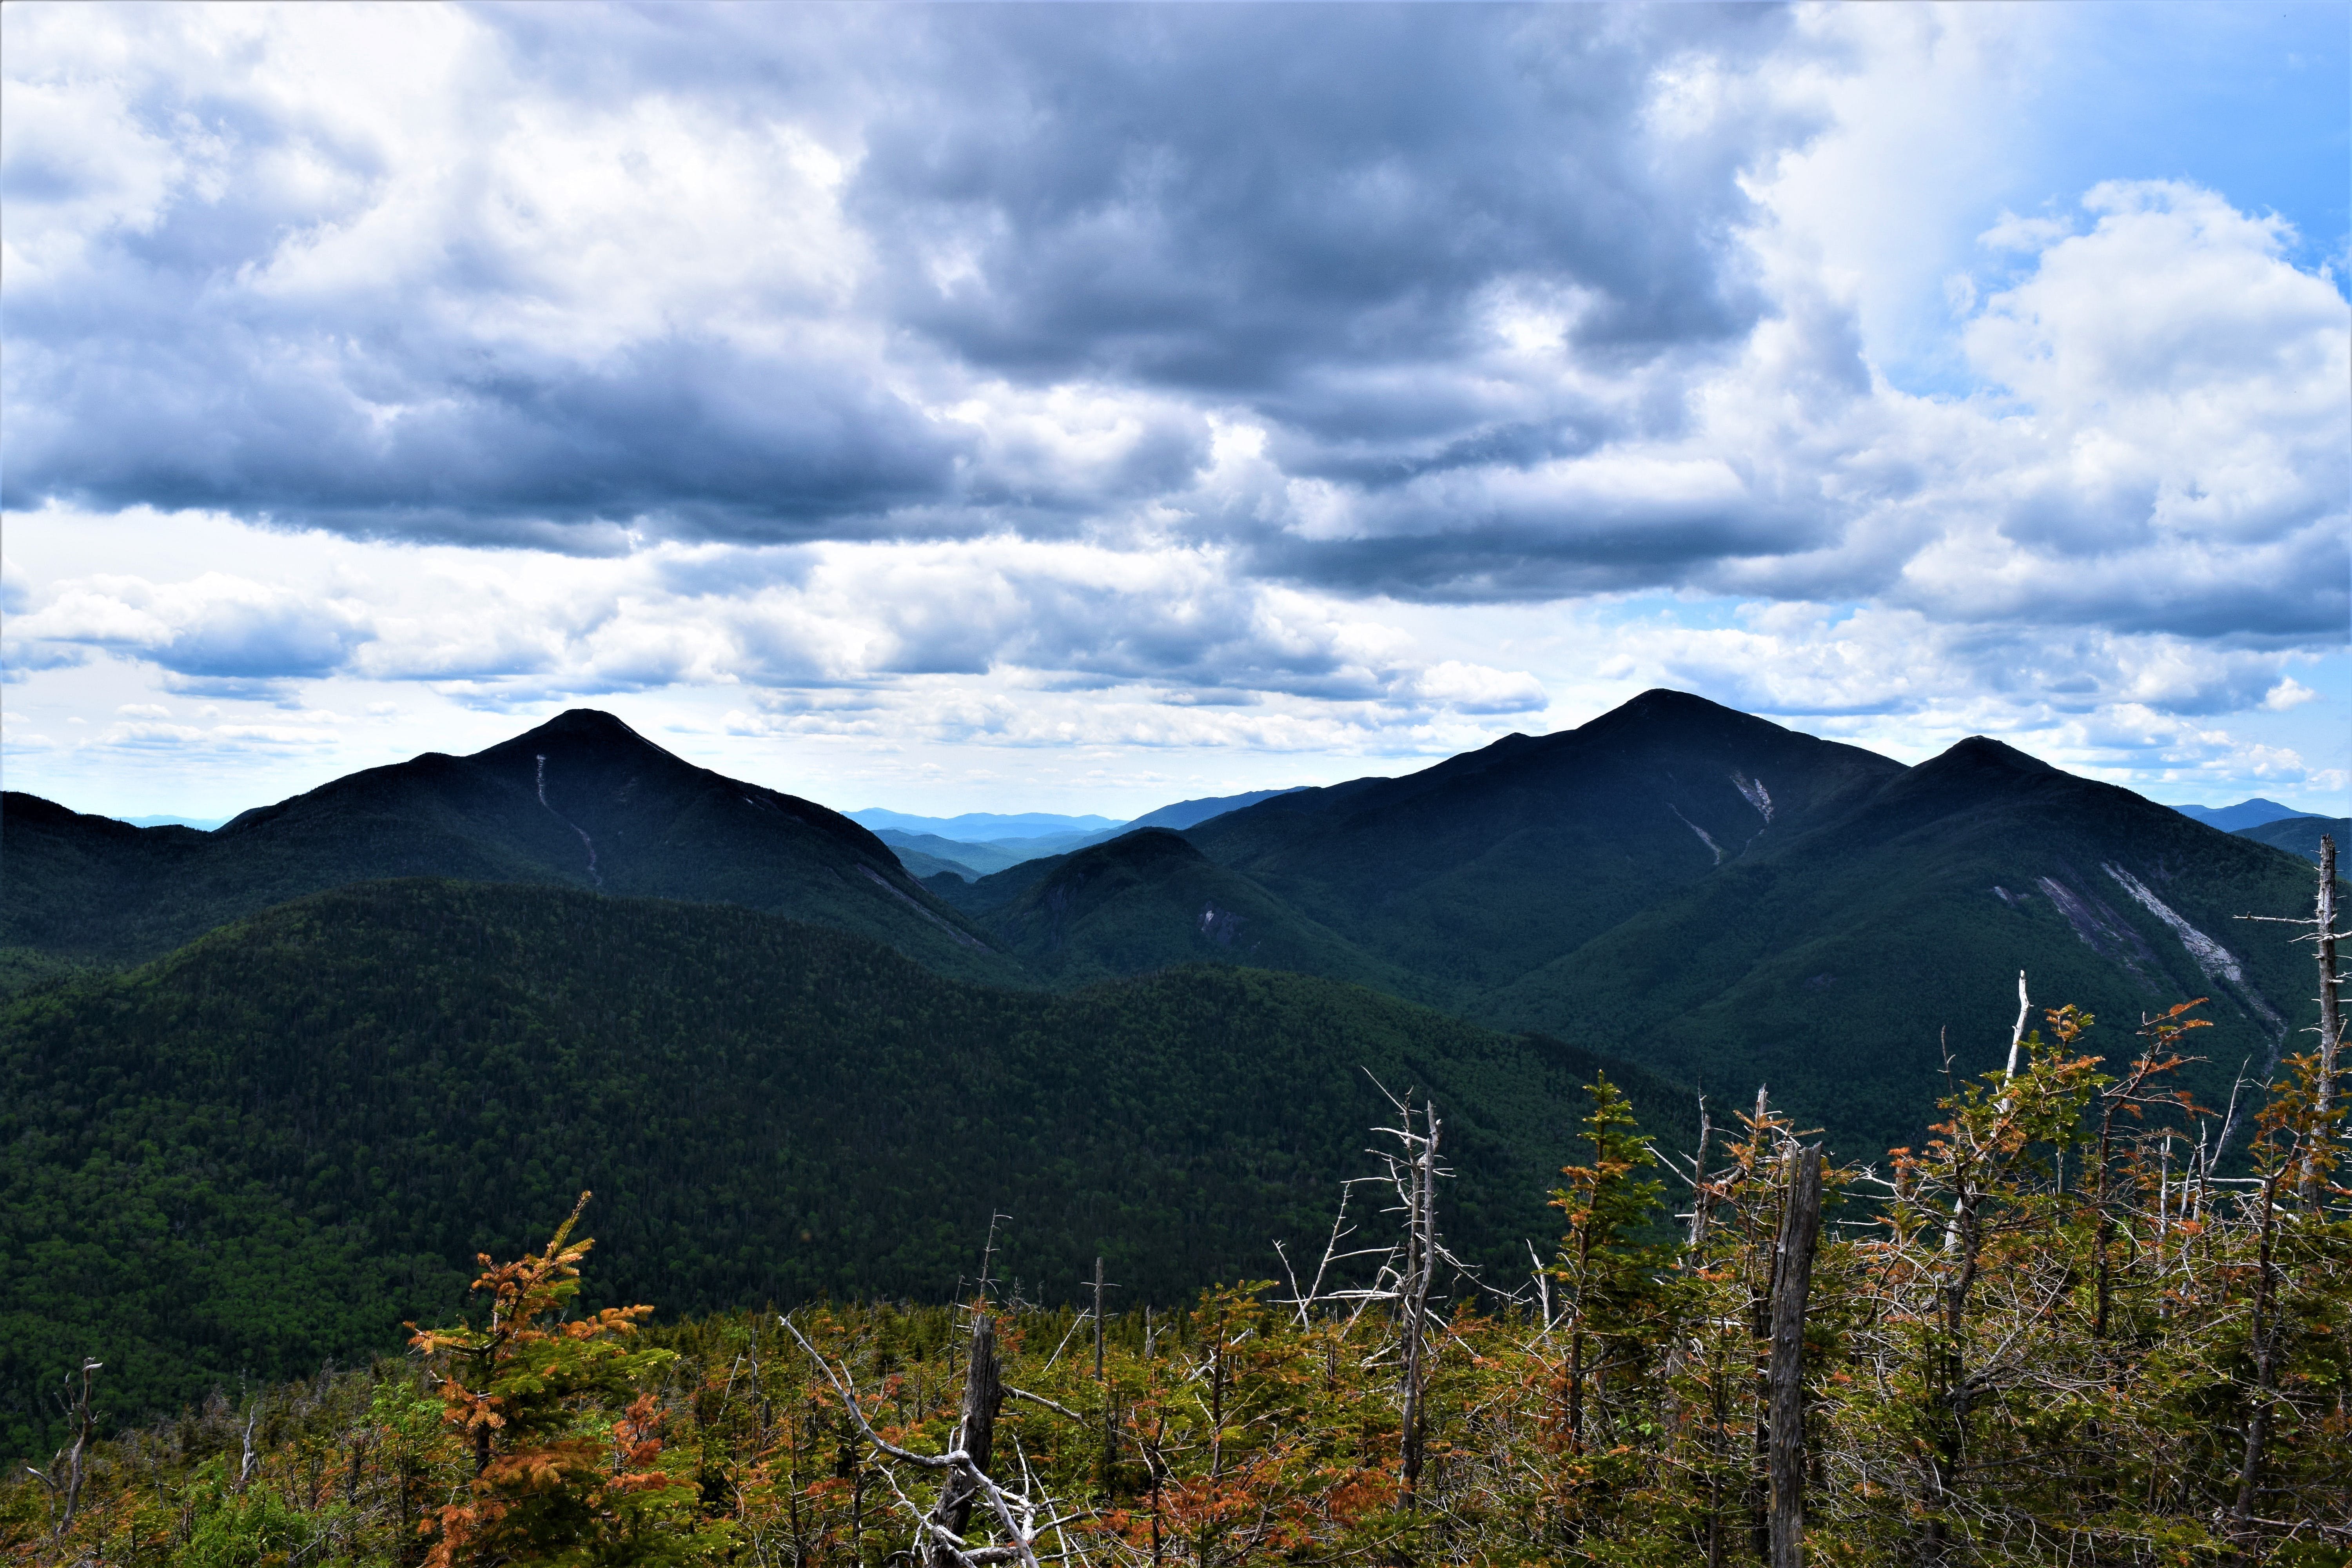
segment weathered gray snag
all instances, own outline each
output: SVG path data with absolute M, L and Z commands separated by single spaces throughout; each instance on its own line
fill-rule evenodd
M 1403 1123 L 1410 1158 L 1404 1184 L 1408 1226 L 1406 1266 L 1399 1286 L 1404 1331 L 1402 1439 L 1402 1500 L 1407 1510 L 1417 1508 L 1419 1483 L 1424 1458 L 1423 1402 L 1425 1381 L 1423 1321 L 1428 1307 L 1439 1247 L 1434 1219 L 1436 1163 L 1442 1127 L 1433 1102 L 1423 1104 L 1425 1135 L 1413 1136 L 1409 1098 Z
M 2332 835 L 2323 835 L 2320 843 L 2319 883 L 2315 923 L 2320 975 L 2319 1075 L 2316 1107 L 2322 1130 L 2332 1109 L 2342 1031 L 2338 1000 L 2337 933 L 2335 925 L 2338 850 Z M 2306 1150 L 2300 1186 L 2301 1195 L 2307 1208 L 2317 1203 L 2317 1150 Z
M 1103 1393 L 1103 1445 L 1100 1493 L 1107 1501 L 1114 1495 L 1117 1460 L 1117 1428 L 1115 1405 L 1105 1375 L 1104 1314 L 1104 1291 L 1113 1286 L 1105 1278 L 1104 1259 L 1097 1256 L 1093 1278 L 1094 1378 Z
M 1770 1568 L 1801 1568 L 1803 1558 L 1803 1488 L 1805 1445 L 1803 1423 L 1802 1336 L 1811 1268 L 1820 1230 L 1822 1185 L 1822 1150 L 1817 1145 L 1803 1152 L 1783 1216 L 1774 1279 L 1769 1379 L 1769 1399 Z
M 941 1537 L 962 1539 L 980 1491 L 971 1473 L 989 1471 L 994 1424 L 1005 1394 L 996 1350 L 994 1319 L 984 1312 L 974 1314 L 966 1382 L 957 1428 L 950 1448 L 967 1457 L 968 1466 L 961 1465 L 948 1470 L 930 1516 L 929 1563 L 931 1568 L 961 1568 L 965 1559 Z
M 54 1522 L 52 1535 L 61 1538 L 75 1518 L 84 1480 L 85 1453 L 96 1424 L 90 1403 L 91 1373 L 102 1368 L 103 1363 L 86 1356 L 79 1373 L 79 1388 L 71 1397 L 58 1396 L 66 1415 L 70 1441 L 66 1448 L 60 1449 L 47 1472 L 27 1466 L 25 1469 L 43 1484 L 55 1498 L 62 1494 L 63 1510 Z M 247 1429 L 247 1472 L 250 1468 L 250 1426 Z M 66 1385 L 68 1391 L 73 1390 L 73 1379 L 68 1375 Z

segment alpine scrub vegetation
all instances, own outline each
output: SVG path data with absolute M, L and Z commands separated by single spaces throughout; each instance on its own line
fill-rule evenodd
M 0 1528 L 16 1561 L 63 1563 L 735 1563 L 943 1568 L 1058 1563 L 1223 1568 L 1256 1563 L 1695 1565 L 2347 1563 L 2352 1543 L 2352 1185 L 2345 1181 L 2333 841 L 2324 841 L 2315 942 L 2322 987 L 2317 1049 L 2286 1056 L 2256 1103 L 2207 1107 L 2177 1083 L 2201 1026 L 2199 998 L 2145 1020 L 2120 1071 L 2084 1047 L 2095 1020 L 2068 1005 L 2032 1033 L 2023 974 L 2007 1063 L 1945 1094 L 1928 1139 L 1874 1164 L 1837 1164 L 1763 1093 L 1719 1135 L 1702 1100 L 1695 1154 L 1662 1157 L 1605 1075 L 1587 1085 L 1586 1153 L 1551 1196 L 1564 1230 L 1522 1281 L 1483 1277 L 1444 1241 L 1445 1119 L 1426 1096 L 1398 1096 L 1381 1173 L 1349 1183 L 1312 1275 L 1217 1287 L 1167 1315 L 1147 1306 L 1106 1321 L 1099 1258 L 1089 1313 L 1007 1297 L 984 1258 L 977 1294 L 950 1308 L 878 1304 L 716 1315 L 657 1329 L 644 1304 L 577 1313 L 586 1193 L 541 1250 L 502 1266 L 487 1256 L 464 1321 L 412 1331 L 409 1357 L 185 1413 L 178 1422 L 93 1443 L 91 1357 L 58 1391 L 68 1442 L 0 1493 Z M 1374 1217 L 1347 1217 L 1357 1184 L 1393 1201 Z
M 953 1565 L 1057 1562 L 1208 1568 L 1265 1563 L 1603 1564 L 2345 1563 L 2351 1549 L 2352 1205 L 2329 1047 L 2297 1057 L 2247 1123 L 2244 1165 L 2224 1165 L 2225 1117 L 2165 1087 L 2196 1026 L 2192 1003 L 2153 1020 L 2129 1068 L 2111 1074 L 2078 1047 L 2094 1020 L 2065 1007 L 2018 1040 L 2015 1065 L 1948 1094 L 1930 1140 L 1876 1166 L 1830 1166 L 1764 1096 L 1675 1169 L 1686 1206 L 1669 1215 L 1655 1155 L 1605 1078 L 1592 1084 L 1585 1161 L 1564 1173 L 1558 1247 L 1510 1289 L 1447 1269 L 1435 1109 L 1405 1101 L 1405 1153 L 1389 1163 L 1397 1214 L 1338 1227 L 1314 1285 L 1220 1287 L 1172 1313 L 1139 1308 L 1115 1319 L 985 1293 L 956 1307 L 831 1306 L 651 1325 L 645 1306 L 568 1315 L 588 1246 L 567 1219 L 542 1250 L 481 1274 L 474 1321 L 415 1332 L 409 1358 L 227 1402 L 89 1447 L 70 1498 L 55 1466 L 9 1487 L 5 1519 L 16 1560 L 47 1563 L 701 1563 Z M 1396 1245 L 1354 1243 L 1391 1224 Z
M 574 1320 L 560 1315 L 579 1289 L 579 1266 L 592 1243 L 566 1243 L 591 1195 L 584 1194 L 541 1253 L 501 1266 L 484 1254 L 485 1272 L 474 1284 L 491 1302 L 485 1326 L 416 1331 L 411 1343 L 431 1371 L 425 1379 L 441 1401 L 444 1426 L 471 1447 L 473 1478 L 460 1495 L 425 1515 L 419 1532 L 430 1545 L 426 1568 L 450 1568 L 459 1562 L 567 1557 L 645 1563 L 695 1561 L 724 1533 L 698 1517 L 692 1482 L 660 1467 L 665 1415 L 644 1384 L 676 1352 L 627 1346 L 651 1306 L 614 1307 Z

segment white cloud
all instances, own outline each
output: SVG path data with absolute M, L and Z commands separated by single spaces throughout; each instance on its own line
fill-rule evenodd
M 13 629 L 28 642 L 88 645 L 143 658 L 178 675 L 198 679 L 268 680 L 322 675 L 341 667 L 354 647 L 373 637 L 364 615 L 349 602 L 215 572 L 187 582 L 158 584 L 132 575 L 100 574 L 60 584 L 38 610 L 16 618 Z
M 2305 266 L 2286 222 L 2188 182 L 2110 181 L 2003 212 L 2032 108 L 2084 24 L 2032 6 L 1335 14 L 1285 97 L 1252 93 L 1287 13 L 1181 12 L 1146 66 L 1097 15 L 756 9 L 675 14 L 340 8 L 5 8 L 8 472 L 48 500 L 10 514 L 0 670 L 13 693 L 76 692 L 123 746 L 165 744 L 169 694 L 226 705 L 195 746 L 296 746 L 312 687 L 384 730 L 631 692 L 724 706 L 743 734 L 853 742 L 1422 754 L 1663 683 L 1915 742 L 1982 728 L 2148 769 L 2332 770 L 2352 519 L 2352 335 L 2337 279 Z M 1356 113 L 1393 81 L 1423 85 L 1392 117 Z M 1221 119 L 1189 85 L 1234 88 Z

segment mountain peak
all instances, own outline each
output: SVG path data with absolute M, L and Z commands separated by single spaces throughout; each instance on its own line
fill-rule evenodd
M 602 710 L 583 708 L 565 710 L 531 730 L 501 744 L 509 747 L 538 740 L 569 740 L 654 746 L 616 716 Z
M 1581 726 L 1580 733 L 1602 734 L 1623 731 L 1672 731 L 1779 729 L 1769 721 L 1688 692 L 1661 688 L 1645 691 Z
M 693 772 L 701 771 L 658 744 L 643 737 L 614 714 L 584 708 L 566 710 L 523 733 L 473 754 L 470 760 L 497 766 L 514 765 L 529 768 L 537 755 L 556 753 L 580 763 L 630 766 L 655 760 Z
M 1920 766 L 1924 769 L 2049 774 L 2060 772 L 2050 764 L 1989 736 L 1976 735 L 1965 738 Z

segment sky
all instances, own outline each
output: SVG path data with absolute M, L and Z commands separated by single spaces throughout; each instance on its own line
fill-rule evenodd
M 845 809 L 1136 814 L 1180 798 L 1410 771 L 1507 734 L 1570 729 L 1656 685 L 1916 763 L 1977 732 L 2169 803 L 2352 805 L 2352 6 L 2206 5 L 120 6 L 21 0 L 0 9 L 0 758 L 6 785 L 105 815 L 222 816 L 424 751 L 478 751 L 570 707 L 599 707 L 693 761 Z

